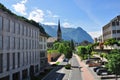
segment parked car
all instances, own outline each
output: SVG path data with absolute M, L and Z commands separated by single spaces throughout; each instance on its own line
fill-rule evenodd
M 110 74 L 110 70 L 109 72 L 106 68 L 101 68 L 96 71 L 97 75 L 109 75 Z
M 109 62 L 103 61 L 102 60 L 101 65 L 104 65 L 108 63 Z
M 68 62 L 68 59 L 66 58 L 62 61 L 64 62 Z
M 87 65 L 90 67 L 94 67 L 101 66 L 101 64 L 100 63 L 96 63 L 92 62 Z
M 94 70 L 92 71 L 96 72 L 98 69 L 103 68 L 105 67 L 99 66 L 92 69 Z
M 88 60 L 87 59 L 86 64 L 88 64 L 92 61 Z

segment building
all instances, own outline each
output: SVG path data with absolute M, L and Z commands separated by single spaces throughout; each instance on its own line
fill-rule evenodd
M 103 41 L 102 36 L 103 35 L 98 36 L 100 37 L 94 38 L 94 43 L 101 42 Z
M 49 37 L 47 40 L 47 48 L 49 49 L 53 47 L 53 43 L 56 41 L 60 42 L 61 40 L 62 42 L 62 32 L 60 26 L 60 21 L 59 19 L 58 23 L 57 36 L 58 37 Z
M 107 24 L 105 26 L 104 25 L 102 29 L 103 33 L 103 41 L 104 41 L 110 38 L 115 38 L 116 40 L 120 40 L 120 15 L 117 16 L 113 19 Z
M 59 19 L 58 24 L 57 37 L 57 41 L 61 41 L 62 39 L 62 34 L 60 26 L 60 20 Z
M 31 76 L 39 74 L 40 69 L 41 65 L 40 66 L 41 61 L 41 57 L 45 59 L 46 54 L 45 55 L 46 46 L 46 38 L 44 38 L 43 44 L 40 40 L 40 28 L 31 24 L 20 19 L 14 15 L 12 15 L 9 13 L 0 9 L 0 80 L 29 80 Z M 39 43 L 43 45 L 44 45 L 44 49 L 40 49 L 39 44 Z M 44 51 L 45 53 L 43 53 Z M 43 37 L 42 38 L 43 40 Z
M 43 71 L 48 64 L 47 53 L 47 36 L 46 35 L 41 33 L 40 36 L 40 42 L 39 40 L 40 48 L 40 70 Z
M 49 37 L 47 40 L 47 48 L 50 49 L 53 47 L 53 43 L 58 40 L 57 39 L 56 37 Z

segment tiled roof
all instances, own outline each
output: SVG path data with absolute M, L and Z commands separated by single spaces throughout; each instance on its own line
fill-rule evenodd
M 57 38 L 55 37 L 49 37 L 47 40 L 47 42 L 53 42 L 57 41 Z

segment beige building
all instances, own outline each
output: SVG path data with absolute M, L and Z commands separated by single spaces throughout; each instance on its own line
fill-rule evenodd
M 104 41 L 110 38 L 115 38 L 116 40 L 120 40 L 120 15 L 118 16 L 117 16 L 113 19 L 107 24 L 102 28 L 103 34 L 103 41 Z
M 46 38 L 42 37 L 42 40 L 44 41 L 41 42 L 40 32 L 39 27 L 34 26 L 24 21 L 19 19 L 15 16 L 8 13 L 0 9 L 0 80 L 29 80 L 31 76 L 39 74 L 39 73 L 41 66 L 41 57 L 45 59 L 46 59 Z M 40 45 L 38 44 L 40 44 L 45 47 L 42 47 L 40 50 Z
M 47 53 L 47 39 L 46 35 L 45 35 L 41 33 L 40 35 L 40 39 L 39 43 L 40 47 L 40 70 L 43 71 L 48 64 Z
M 57 38 L 55 37 L 49 37 L 47 40 L 47 48 L 50 49 L 52 48 L 55 41 L 57 41 Z

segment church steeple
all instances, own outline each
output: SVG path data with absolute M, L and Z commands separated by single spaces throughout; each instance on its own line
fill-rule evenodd
M 61 41 L 62 39 L 62 34 L 60 26 L 60 20 L 58 20 L 58 24 L 57 37 L 57 41 Z

